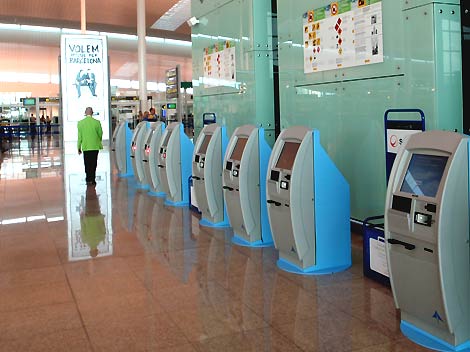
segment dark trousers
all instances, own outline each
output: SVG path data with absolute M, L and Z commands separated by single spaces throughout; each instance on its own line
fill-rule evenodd
M 93 150 L 89 151 L 85 151 L 83 152 L 84 162 L 86 177 L 86 182 L 95 182 L 96 171 L 98 155 L 99 150 Z

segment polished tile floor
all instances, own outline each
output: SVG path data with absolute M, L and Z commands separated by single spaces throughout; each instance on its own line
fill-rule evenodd
M 277 253 L 273 248 L 251 249 L 231 245 L 231 230 L 217 230 L 200 227 L 198 215 L 189 209 L 166 207 L 160 198 L 151 197 L 136 188 L 132 180 L 116 178 L 107 149 L 100 153 L 96 192 L 87 188 L 84 180 L 82 160 L 71 147 L 69 152 L 50 139 L 34 149 L 24 140 L 2 156 L 0 168 L 0 351 L 335 351 L 396 351 L 425 351 L 404 338 L 399 331 L 399 321 L 389 289 L 362 276 L 362 238 L 353 234 L 353 266 L 345 272 L 333 275 L 302 277 L 280 271 L 276 266 Z

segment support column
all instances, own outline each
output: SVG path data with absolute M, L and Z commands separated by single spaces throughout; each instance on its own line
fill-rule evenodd
M 81 0 L 81 34 L 86 34 L 86 0 Z
M 146 33 L 145 8 L 145 0 L 137 0 L 137 24 L 138 46 L 138 61 L 139 83 L 139 97 L 140 105 L 142 112 L 148 110 L 147 91 L 147 85 L 146 62 L 146 39 L 145 41 Z

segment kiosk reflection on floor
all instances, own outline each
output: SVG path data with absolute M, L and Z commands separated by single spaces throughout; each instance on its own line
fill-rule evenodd
M 198 207 L 202 214 L 201 225 L 212 227 L 228 227 L 229 224 L 224 202 L 224 196 L 222 186 L 222 168 L 223 158 L 227 146 L 228 140 L 226 132 L 226 127 L 213 123 L 205 126 L 202 130 L 196 142 L 194 152 L 192 163 L 192 179 Z
M 147 131 L 150 127 L 150 123 L 146 121 L 141 121 L 136 127 L 133 134 L 130 152 L 134 174 L 138 187 L 146 190 L 149 186 L 146 181 L 144 169 L 142 160 L 143 160 L 144 149 L 143 148 L 144 142 L 143 144 L 144 137 Z
M 271 149 L 265 139 L 264 130 L 253 125 L 245 125 L 237 128 L 231 138 L 225 156 L 223 166 L 223 186 L 226 204 L 231 226 L 235 232 L 232 240 L 235 244 L 254 247 L 269 246 L 273 244 L 267 211 L 266 194 L 266 173 Z
M 112 137 L 112 146 L 111 150 L 113 155 L 116 167 L 118 171 L 118 177 L 130 177 L 134 175 L 130 156 L 132 139 L 132 132 L 128 125 L 128 120 L 122 120 L 116 127 Z
M 401 331 L 413 341 L 426 347 L 441 351 L 470 351 L 470 275 L 469 220 L 469 137 L 457 133 L 441 131 L 430 131 L 412 135 L 395 160 L 388 185 L 385 214 L 385 237 L 391 284 L 396 306 L 401 310 Z
M 162 189 L 166 196 L 165 204 L 173 206 L 184 206 L 189 205 L 189 179 L 191 175 L 191 163 L 194 147 L 192 142 L 185 133 L 183 124 L 178 122 L 172 122 L 165 130 L 162 137 L 158 152 L 158 166 L 161 179 Z
M 161 142 L 161 138 L 165 129 L 165 124 L 162 122 L 151 123 L 151 127 L 144 138 L 144 148 L 143 161 L 144 170 L 149 187 L 149 195 L 164 197 L 165 195 L 162 189 L 161 182 L 161 177 L 159 173 L 158 162 L 158 148 Z
M 300 274 L 323 274 L 341 271 L 351 266 L 350 206 L 349 185 L 321 145 L 319 131 L 300 126 L 296 126 L 282 131 L 275 144 L 270 158 L 267 177 L 267 198 L 269 219 L 275 245 L 279 252 L 278 266 L 283 270 Z

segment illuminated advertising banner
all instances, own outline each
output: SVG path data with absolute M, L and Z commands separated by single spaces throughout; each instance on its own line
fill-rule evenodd
M 103 131 L 103 140 L 109 140 L 109 81 L 107 43 L 107 36 L 81 35 L 61 35 L 61 79 L 62 101 L 62 111 L 64 124 L 63 133 L 65 142 L 77 140 L 77 122 L 84 118 L 85 109 L 89 106 L 93 108 L 95 118 L 101 122 Z

